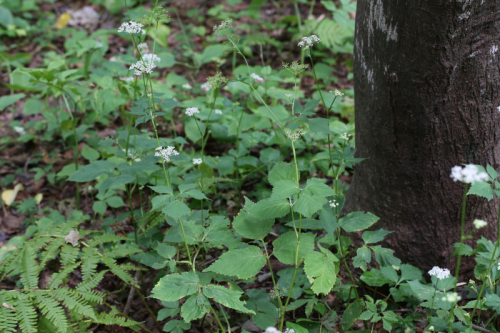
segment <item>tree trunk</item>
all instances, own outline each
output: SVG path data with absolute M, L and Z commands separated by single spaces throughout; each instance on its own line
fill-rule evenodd
M 395 250 L 395 255 L 406 262 L 426 270 L 436 265 L 454 270 L 456 259 L 451 259 L 452 245 L 460 240 L 460 216 L 464 185 L 450 178 L 451 168 L 456 165 L 471 164 L 490 165 L 498 170 L 500 157 L 499 139 L 500 97 L 500 0 L 360 0 L 357 7 L 354 64 L 357 157 L 368 158 L 356 166 L 352 185 L 347 195 L 345 212 L 356 211 L 372 212 L 382 219 L 373 227 L 394 231 L 382 245 Z M 498 201 L 469 196 L 467 200 L 466 231 L 473 230 L 472 221 L 476 218 L 486 220 L 490 224 L 475 234 L 475 240 L 481 234 L 494 241 L 497 236 L 497 221 Z M 465 261 L 464 272 L 474 267 L 473 259 Z M 467 244 L 476 245 L 471 239 Z

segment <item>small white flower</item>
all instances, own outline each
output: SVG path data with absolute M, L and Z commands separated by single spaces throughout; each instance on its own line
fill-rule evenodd
M 223 113 L 221 110 L 217 109 L 213 111 L 216 113 L 214 114 L 222 115 Z
M 265 333 L 282 333 L 274 327 L 268 327 L 267 329 L 266 327 Z
M 454 303 L 460 300 L 461 298 L 462 297 L 458 296 L 458 293 L 454 292 L 450 293 L 447 293 L 445 297 L 442 298 L 442 301 L 446 301 L 452 303 Z
M 192 86 L 188 83 L 186 83 L 181 86 L 181 87 L 185 89 L 192 89 Z
M 450 276 L 450 270 L 445 268 L 443 269 L 437 266 L 435 266 L 427 273 L 431 276 L 435 276 L 440 280 L 447 278 Z
M 479 229 L 486 226 L 488 224 L 487 222 L 483 220 L 475 219 L 473 222 L 474 225 L 476 229 Z
M 288 329 L 288 327 L 285 331 L 285 333 L 295 333 L 294 329 Z
M 500 263 L 498 263 L 498 268 L 496 269 L 500 271 Z
M 193 164 L 198 165 L 202 163 L 202 159 L 200 158 L 196 158 L 194 159 L 193 160 Z
M 346 141 L 348 141 L 350 136 L 350 134 L 347 134 L 347 132 L 343 134 L 339 137 L 342 139 Z
M 202 88 L 205 92 L 209 92 L 207 91 L 211 90 L 211 85 L 207 82 L 201 85 L 201 90 Z
M 342 96 L 345 94 L 336 89 L 335 92 L 335 96 Z
M 285 94 L 285 96 L 288 98 L 290 98 L 294 95 L 292 94 Z
M 153 69 L 156 68 L 156 64 L 153 62 L 160 62 L 161 60 L 157 55 L 153 54 L 146 54 L 142 55 L 142 60 L 140 60 L 136 63 L 130 66 L 129 70 L 135 69 L 134 74 L 136 75 L 140 75 L 143 73 L 149 74 L 152 73 Z
M 132 82 L 136 79 L 133 77 L 125 77 L 127 78 L 123 78 L 122 81 L 131 82 Z
M 118 32 L 125 32 L 130 34 L 142 32 L 143 30 L 142 31 L 143 24 L 142 24 L 132 21 L 128 22 L 124 22 L 118 29 Z
M 264 81 L 264 79 L 255 73 L 252 73 L 251 76 L 253 79 L 259 83 L 263 83 Z
M 329 203 L 330 207 L 334 208 L 338 206 L 340 204 L 338 203 L 337 203 L 335 199 L 334 200 L 330 200 Z
M 169 162 L 170 160 L 170 156 L 172 156 L 179 155 L 179 154 L 175 149 L 175 147 L 169 146 L 165 148 L 161 147 L 156 148 L 156 151 L 155 156 L 157 156 L 162 157 L 165 162 Z
M 192 116 L 196 113 L 200 113 L 199 109 L 195 107 L 190 107 L 192 108 L 187 108 L 185 113 L 186 113 L 187 116 Z
M 321 41 L 316 35 L 312 35 L 309 37 L 303 37 L 301 40 L 298 44 L 299 47 L 306 49 L 313 46 L 315 41 L 317 43 L 321 42 Z
M 489 179 L 488 174 L 484 172 L 478 173 L 478 169 L 475 165 L 471 164 L 463 168 L 460 166 L 456 166 L 451 169 L 451 173 L 450 177 L 455 181 L 460 181 L 466 183 L 473 184 L 476 182 L 486 181 Z
M 23 127 L 18 126 L 14 126 L 16 127 L 13 127 L 14 131 L 21 135 L 27 134 L 26 133 Z
M 497 109 L 500 113 L 500 106 L 498 106 Z

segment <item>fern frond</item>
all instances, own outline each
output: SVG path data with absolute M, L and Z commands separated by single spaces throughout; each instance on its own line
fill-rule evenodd
M 2 262 L 0 266 L 0 280 L 3 280 L 4 277 L 19 266 L 19 262 L 24 252 L 20 249 L 14 249 L 16 250 L 11 250 L 6 257 Z
M 60 331 L 65 332 L 67 331 L 68 325 L 65 312 L 59 302 L 58 302 L 45 292 L 39 291 L 34 292 L 37 303 L 40 310 Z
M 56 273 L 52 274 L 51 278 L 50 279 L 50 284 L 49 288 L 51 289 L 55 289 L 60 286 L 64 279 L 68 277 L 80 264 L 81 263 L 74 263 L 76 264 L 69 265 L 65 267 L 60 271 Z
M 108 314 L 104 313 L 104 312 L 99 314 L 98 318 L 98 322 L 105 325 L 119 325 L 123 327 L 127 327 L 134 326 L 141 323 L 131 320 L 127 319 L 123 317 L 118 317 L 118 313 L 116 309 L 117 308 L 112 307 L 112 311 Z
M 81 296 L 81 298 L 89 302 L 100 304 L 102 304 L 105 296 L 105 293 L 97 292 L 92 290 L 88 291 L 83 291 L 79 290 L 74 292 L 76 293 L 74 294 Z
M 352 36 L 351 28 L 342 25 L 330 19 L 323 19 L 314 32 L 328 48 L 333 48 L 335 53 L 339 51 L 335 50 L 344 44 L 344 41 L 347 37 Z
M 120 266 L 123 270 L 130 271 L 128 270 L 138 271 L 142 271 L 140 270 L 146 271 L 147 269 L 136 266 L 130 263 L 125 263 L 120 265 Z
M 117 265 L 115 260 L 106 256 L 104 256 L 100 258 L 103 261 L 105 265 L 109 267 L 110 270 L 122 280 L 127 283 L 132 285 L 136 285 L 136 282 L 130 274 L 126 272 L 123 268 L 118 265 Z
M 83 261 L 81 266 L 82 278 L 84 282 L 92 278 L 96 273 L 97 263 L 98 265 L 99 260 L 99 256 L 97 250 L 94 248 L 89 248 L 85 247 L 83 250 Z
M 76 262 L 79 252 L 79 247 L 73 247 L 73 246 L 69 244 L 65 244 L 62 248 L 61 253 L 61 263 L 65 266 L 67 266 Z
M 138 219 L 137 224 L 142 230 L 146 231 L 155 226 L 161 222 L 165 221 L 165 219 L 160 209 L 156 209 L 150 211 L 146 213 Z
M 105 234 L 96 237 L 89 241 L 88 245 L 91 247 L 95 247 L 100 244 L 111 242 L 117 242 L 125 240 L 125 238 L 117 235 L 111 234 Z
M 87 317 L 92 319 L 97 320 L 94 310 L 87 303 L 81 296 L 66 288 L 61 288 L 54 291 L 53 294 L 55 298 L 62 302 L 64 306 L 68 308 L 71 311 L 75 311 L 80 314 Z
M 17 324 L 16 313 L 13 309 L 2 306 L 4 304 L 13 305 L 12 298 L 8 294 L 8 292 L 4 291 L 0 291 L 0 332 L 15 332 Z
M 103 271 L 93 275 L 86 281 L 85 280 L 80 283 L 76 286 L 76 290 L 81 291 L 89 291 L 97 286 L 104 276 L 108 271 L 107 270 L 103 270 Z
M 47 237 L 41 237 L 33 239 L 35 240 L 30 241 L 30 244 L 35 251 L 37 252 L 41 249 L 45 247 L 53 238 L 49 236 L 45 236 Z
M 23 249 L 23 255 L 21 260 L 21 264 L 20 268 L 21 272 L 20 278 L 23 285 L 25 289 L 29 289 L 33 290 L 38 288 L 38 277 L 39 271 L 38 267 L 36 263 L 36 256 L 34 251 L 32 247 L 27 242 Z
M 19 323 L 19 327 L 23 333 L 34 333 L 38 331 L 36 326 L 38 317 L 34 307 L 32 303 L 26 295 L 22 295 L 16 299 L 13 305 L 16 309 L 16 317 Z
M 142 252 L 142 250 L 138 247 L 134 245 L 130 244 L 118 244 L 109 250 L 104 253 L 105 256 L 113 258 L 118 258 L 127 257 L 137 253 Z
M 40 262 L 39 269 L 42 270 L 45 266 L 47 262 L 55 258 L 59 252 L 59 248 L 64 245 L 65 242 L 63 238 L 54 238 L 46 248 L 42 256 L 42 258 Z

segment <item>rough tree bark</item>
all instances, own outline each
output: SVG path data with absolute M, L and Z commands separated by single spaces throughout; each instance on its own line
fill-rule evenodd
M 472 163 L 484 166 L 488 163 L 498 170 L 500 159 L 500 112 L 497 108 L 500 104 L 500 0 L 359 0 L 357 9 L 354 64 L 357 157 L 368 158 L 356 166 L 353 182 L 346 199 L 346 211 L 365 211 L 374 213 L 382 219 L 373 227 L 395 231 L 387 239 L 384 245 L 395 250 L 395 255 L 405 263 L 410 263 L 426 270 L 436 265 L 453 269 L 457 258 L 451 259 L 453 244 L 459 241 L 461 201 L 465 187 L 449 178 L 452 166 Z M 496 224 L 498 201 L 469 196 L 467 206 L 466 230 L 471 231 L 473 218 L 487 220 L 490 224 L 475 236 L 484 235 L 491 240 L 496 239 Z M 473 261 L 469 259 L 464 268 L 473 268 Z

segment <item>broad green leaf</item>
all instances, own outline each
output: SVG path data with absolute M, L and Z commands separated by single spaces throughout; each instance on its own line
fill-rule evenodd
M 275 219 L 260 219 L 242 210 L 238 214 L 233 221 L 233 229 L 241 236 L 245 238 L 257 240 L 262 239 L 271 231 L 273 226 L 275 222 Z
M 370 249 L 364 246 L 357 249 L 357 254 L 353 259 L 353 265 L 354 267 L 358 267 L 365 271 L 367 270 L 367 263 L 371 262 L 372 256 L 371 258 L 371 253 Z
M 118 196 L 111 196 L 105 200 L 108 205 L 113 208 L 118 208 L 126 206 L 122 198 Z
M 94 180 L 101 175 L 107 172 L 111 171 L 115 168 L 115 164 L 108 161 L 99 160 L 91 163 L 91 164 L 81 167 L 67 179 L 67 180 L 78 182 L 86 182 Z
M 351 232 L 363 230 L 368 228 L 372 225 L 377 222 L 379 218 L 373 214 L 369 213 L 364 214 L 363 212 L 353 212 L 346 215 L 345 217 L 341 218 L 339 222 L 342 228 L 347 232 Z
M 485 198 L 489 201 L 493 198 L 494 194 L 493 190 L 490 184 L 486 182 L 474 182 L 476 183 L 472 184 L 467 194 L 468 195 L 474 194 Z
M 434 294 L 435 290 L 434 288 L 429 286 L 423 285 L 418 281 L 416 280 L 412 280 L 414 281 L 407 281 L 416 297 L 422 300 L 428 300 L 432 299 Z
M 399 277 L 395 269 L 391 266 L 387 266 L 383 267 L 380 267 L 380 271 L 381 271 L 383 276 L 388 279 L 395 283 L 396 283 L 399 281 Z
M 200 224 L 196 224 L 196 222 L 191 220 L 182 222 L 184 230 L 184 234 L 186 238 L 186 242 L 190 245 L 198 244 L 201 240 L 203 232 L 203 228 Z M 170 242 L 180 243 L 184 242 L 184 239 L 180 223 L 179 223 L 168 230 L 163 241 Z
M 316 133 L 320 132 L 325 133 L 330 133 L 330 129 L 328 125 L 328 120 L 324 118 L 310 118 L 309 121 L 309 128 L 311 133 Z
M 203 288 L 203 293 L 206 297 L 215 299 L 213 300 L 227 307 L 234 309 L 243 313 L 255 314 L 255 312 L 246 308 L 245 306 L 245 302 L 239 300 L 240 299 L 242 292 L 229 289 L 222 286 L 216 285 L 209 285 Z
M 326 197 L 335 195 L 335 191 L 327 185 L 325 183 L 326 180 L 315 178 L 307 179 L 306 186 L 303 191 L 304 193 L 316 196 L 319 196 Z
M 500 176 L 496 170 L 488 164 L 486 169 L 487 171 L 487 172 L 492 179 L 496 179 L 496 178 L 500 177 Z
M 241 279 L 246 279 L 255 276 L 266 263 L 266 259 L 261 249 L 255 246 L 251 246 L 241 249 L 231 250 L 221 255 L 219 259 L 205 270 L 225 275 L 236 276 Z
M 252 215 L 258 218 L 263 219 L 267 219 L 280 218 L 286 215 L 290 212 L 290 206 L 289 202 L 283 199 L 274 199 L 265 199 L 258 202 L 251 207 L 248 212 Z
M 25 97 L 25 94 L 21 93 L 18 94 L 8 95 L 1 97 L 0 98 L 0 111 L 3 111 L 5 108 L 6 107 L 13 104 L 19 100 Z M 1 13 L 1 8 L 0 11 Z
M 94 212 L 102 215 L 103 214 L 106 212 L 107 205 L 105 202 L 101 201 L 95 201 L 93 204 L 93 208 Z
M 500 298 L 498 295 L 494 294 L 487 294 L 485 297 L 486 302 L 485 303 L 486 305 L 497 312 L 497 314 L 500 314 Z
M 156 298 L 162 301 L 176 301 L 183 297 L 193 294 L 198 291 L 199 287 L 199 279 L 198 275 L 194 272 L 189 271 L 182 274 L 172 274 L 162 277 L 153 289 L 151 297 Z
M 178 188 L 181 193 L 194 189 L 199 185 L 197 184 L 180 184 Z
M 294 180 L 295 182 L 296 175 L 295 166 L 279 161 L 273 168 L 269 173 L 268 178 L 269 182 L 274 186 L 278 181 L 283 180 Z
M 96 150 L 86 145 L 85 145 L 82 150 L 82 156 L 91 162 L 92 162 L 100 158 L 100 153 Z
M 392 282 L 383 276 L 382 272 L 377 269 L 373 268 L 369 271 L 366 271 L 360 276 L 360 280 L 364 282 L 368 285 L 374 287 L 379 287 L 385 284 L 392 284 Z
M 300 190 L 296 183 L 292 180 L 281 180 L 279 181 L 278 181 L 274 184 L 272 193 L 271 198 L 274 199 L 286 199 L 300 192 Z
M 391 231 L 387 231 L 383 229 L 377 229 L 379 230 L 371 231 L 366 231 L 362 234 L 362 238 L 365 244 L 366 245 L 379 242 L 383 240 L 385 236 L 393 232 Z
M 164 243 L 157 242 L 157 246 L 156 250 L 158 254 L 164 258 L 169 259 L 175 258 L 174 257 L 177 251 L 175 247 L 170 245 L 162 244 Z
M 303 195 L 293 204 L 294 211 L 300 213 L 308 218 L 312 218 L 313 214 L 320 210 L 327 201 L 323 196 L 317 196 Z
M 349 305 L 342 316 L 342 317 L 341 321 L 346 323 L 342 325 L 343 329 L 346 331 L 350 328 L 359 317 L 363 309 L 362 299 L 356 299 L 354 302 Z
M 204 238 L 210 245 L 212 247 L 220 245 L 225 245 L 230 250 L 235 248 L 242 243 L 241 241 L 234 233 L 229 227 L 230 222 L 229 219 L 223 216 L 212 216 L 209 222 L 209 226 L 205 228 L 204 233 L 205 233 Z
M 393 250 L 386 248 L 382 248 L 381 246 L 377 245 L 378 246 L 373 246 L 369 247 L 374 251 L 376 261 L 378 262 L 380 266 L 393 266 L 391 265 L 400 266 L 401 264 L 401 260 L 393 256 Z
M 161 186 L 149 186 L 154 192 L 162 194 L 173 194 L 173 190 L 171 186 L 159 185 Z
M 329 250 L 325 250 L 325 254 L 319 252 L 313 251 L 307 254 L 305 258 L 305 264 L 304 268 L 309 281 L 312 285 L 311 288 L 317 296 L 322 293 L 326 295 L 330 292 L 334 285 L 336 280 L 336 275 L 339 269 L 339 265 L 334 263 L 339 261 Z
M 163 213 L 177 220 L 178 219 L 183 216 L 189 214 L 190 210 L 188 206 L 182 202 L 178 200 L 176 200 L 167 203 L 162 210 Z
M 200 294 L 190 296 L 183 305 L 181 309 L 181 315 L 185 322 L 189 322 L 195 319 L 201 318 L 210 311 L 210 303 L 208 299 L 204 295 L 200 293 Z
M 279 237 L 273 242 L 274 249 L 273 253 L 276 258 L 280 261 L 285 264 L 295 264 L 295 257 L 297 245 L 297 237 L 294 231 L 290 231 L 283 234 Z M 314 241 L 315 235 L 306 233 L 302 233 L 301 235 L 299 251 L 298 256 L 298 261 L 302 260 L 306 255 L 314 250 Z
M 195 199 L 200 200 L 204 199 L 209 200 L 205 195 L 204 193 L 197 189 L 193 189 L 186 192 L 185 193 L 189 196 Z
M 401 281 L 416 280 L 420 280 L 422 277 L 422 271 L 419 269 L 409 264 L 404 264 L 400 266 L 401 274 Z

